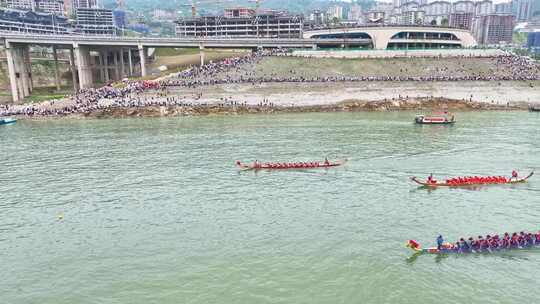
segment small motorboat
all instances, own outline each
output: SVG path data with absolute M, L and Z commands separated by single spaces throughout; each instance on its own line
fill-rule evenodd
M 236 162 L 236 164 L 240 169 L 245 170 L 275 170 L 298 169 L 303 169 L 326 168 L 335 167 L 340 166 L 346 163 L 346 160 L 342 160 L 340 161 L 330 162 L 326 161 L 322 162 L 299 162 L 277 163 L 261 163 L 257 162 L 253 164 L 244 164 L 239 161 Z
M 455 122 L 455 117 L 454 115 L 447 112 L 443 112 L 441 113 L 435 113 L 431 115 L 424 115 L 422 114 L 416 115 L 415 119 L 415 123 L 418 124 L 450 124 L 454 124 Z
M 0 118 L 0 125 L 11 124 L 15 123 L 17 120 L 18 119 L 10 118 Z
M 509 178 L 502 176 L 485 176 L 477 177 L 479 176 L 469 177 L 460 177 L 447 179 L 443 181 L 437 181 L 430 179 L 423 181 L 415 177 L 411 177 L 411 180 L 418 184 L 423 186 L 432 188 L 441 187 L 467 187 L 484 185 L 499 184 L 514 184 L 526 182 L 530 177 L 534 175 L 534 171 L 528 175 L 520 178 L 516 176 L 516 177 Z
M 529 111 L 532 112 L 540 112 L 540 106 L 538 105 L 534 106 L 536 105 L 529 105 Z

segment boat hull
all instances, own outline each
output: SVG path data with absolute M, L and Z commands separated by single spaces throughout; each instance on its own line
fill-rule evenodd
M 318 163 L 318 165 L 314 166 L 300 166 L 282 167 L 268 166 L 262 165 L 258 167 L 254 167 L 253 165 L 248 165 L 240 163 L 237 163 L 237 165 L 240 169 L 247 170 L 292 170 L 307 169 L 328 168 L 337 167 L 342 165 L 346 163 L 346 161 L 341 161 L 337 162 L 328 164 L 322 163 Z
M 415 118 L 415 122 L 416 124 L 427 125 L 450 125 L 455 123 L 454 117 L 453 116 L 449 119 L 448 117 L 444 116 L 431 116 L 433 117 L 427 116 L 418 116 L 416 117 Z
M 491 249 L 475 250 L 459 251 L 451 249 L 442 249 L 440 250 L 436 247 L 422 248 L 418 249 L 412 248 L 416 253 L 427 254 L 464 254 L 485 253 L 489 253 L 504 252 L 523 249 L 531 249 L 540 247 L 540 243 L 535 244 L 522 247 L 517 247 L 501 248 Z
M 0 125 L 3 125 L 12 124 L 18 121 L 15 119 L 9 118 L 5 118 L 7 119 L 0 119 Z
M 510 180 L 506 182 L 492 183 L 475 183 L 453 184 L 449 184 L 441 182 L 435 183 L 430 183 L 423 181 L 420 180 L 415 177 L 412 177 L 411 180 L 420 185 L 426 187 L 434 188 L 441 187 L 452 187 L 452 188 L 477 186 L 494 185 L 514 184 L 523 183 L 527 181 L 530 177 L 534 175 L 534 172 L 531 172 L 529 175 L 523 178 L 518 179 Z

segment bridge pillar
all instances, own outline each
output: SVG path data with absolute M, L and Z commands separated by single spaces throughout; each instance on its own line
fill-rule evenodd
M 119 62 L 119 58 L 120 52 L 119 50 L 115 50 L 111 53 L 113 54 L 114 72 L 114 80 L 118 81 L 119 80 L 121 79 L 120 69 Z
M 52 46 L 53 50 L 54 66 L 54 69 L 55 83 L 57 91 L 61 90 L 60 89 L 60 81 L 58 63 L 58 59 L 57 50 L 56 46 Z
M 77 58 L 77 65 L 79 80 L 79 85 L 80 89 L 83 89 L 91 87 L 93 83 L 93 79 L 92 74 L 90 63 L 90 52 L 89 47 L 85 46 L 80 46 L 75 43 L 74 47 Z
M 141 45 L 138 46 L 140 60 L 141 68 L 141 76 L 143 77 L 147 76 L 146 63 L 146 59 L 147 51 L 145 47 Z
M 26 45 L 25 46 L 20 48 L 19 50 L 19 54 L 18 58 L 20 63 L 20 74 L 22 82 L 22 86 L 24 94 L 24 97 L 29 96 L 31 91 L 30 89 L 28 67 L 25 59 L 25 55 L 28 50 L 29 52 L 29 47 L 30 46 Z
M 77 74 L 77 72 L 75 62 L 74 52 L 73 48 L 70 48 L 69 51 L 70 51 L 69 58 L 70 65 L 70 69 L 72 76 L 72 81 L 73 89 L 76 93 L 78 91 Z
M 30 55 L 30 51 L 29 47 L 25 48 L 23 53 L 26 70 L 26 74 L 29 88 L 29 93 L 32 93 L 33 89 L 33 84 L 32 69 Z
M 125 76 L 125 70 L 124 53 L 124 48 L 120 48 L 120 80 L 124 78 Z
M 204 66 L 205 58 L 205 51 L 204 53 L 205 48 L 202 44 L 199 46 L 200 52 L 200 65 L 201 67 Z
M 313 44 L 315 45 L 312 45 L 312 50 L 317 50 L 318 48 L 317 44 Z
M 12 52 L 14 65 L 16 73 L 16 82 L 19 96 L 20 100 L 29 95 L 29 91 L 27 79 L 27 73 L 23 57 L 24 55 L 24 47 L 15 47 Z
M 129 76 L 132 77 L 133 75 L 133 67 L 132 52 L 131 48 L 128 48 L 128 56 L 129 72 Z
M 104 57 L 101 51 L 99 52 L 98 53 L 97 61 L 97 66 L 99 74 L 99 81 L 102 81 L 100 82 L 105 83 L 106 82 L 105 77 L 104 58 Z
M 10 83 L 12 98 L 13 102 L 17 102 L 20 100 L 20 96 L 18 92 L 17 85 L 17 80 L 15 68 L 14 55 L 14 51 L 11 45 L 7 42 L 6 41 L 6 45 L 5 50 L 7 59 L 8 67 L 8 71 Z
M 102 55 L 101 55 L 103 59 L 102 64 L 104 67 L 104 81 L 102 82 L 107 82 L 110 80 L 109 67 L 109 60 L 108 55 L 109 57 L 109 53 L 108 49 L 105 49 L 102 53 Z

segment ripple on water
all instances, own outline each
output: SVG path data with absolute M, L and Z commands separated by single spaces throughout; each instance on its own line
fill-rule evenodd
M 0 135 L 4 149 L 0 156 L 1 180 L 0 256 L 4 266 L 0 284 L 6 303 L 77 303 L 90 299 L 111 303 L 147 303 L 158 298 L 161 303 L 352 303 L 411 303 L 440 301 L 442 294 L 448 303 L 535 302 L 534 293 L 522 293 L 535 288 L 535 270 L 540 258 L 538 249 L 491 254 L 448 256 L 413 256 L 403 243 L 413 238 L 428 246 L 440 232 L 449 239 L 478 234 L 537 229 L 540 188 L 534 177 L 528 184 L 475 189 L 438 189 L 433 191 L 418 188 L 408 180 L 410 176 L 425 176 L 433 172 L 439 177 L 480 174 L 506 174 L 516 167 L 521 173 L 537 167 L 540 148 L 537 144 L 539 120 L 527 113 L 459 113 L 459 123 L 449 128 L 418 127 L 411 123 L 411 113 L 342 113 L 152 119 L 24 121 Z M 345 166 L 331 170 L 237 172 L 234 161 L 305 161 L 327 157 L 350 159 Z

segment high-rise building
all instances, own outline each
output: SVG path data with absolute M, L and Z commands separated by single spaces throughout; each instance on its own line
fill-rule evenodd
M 512 12 L 512 3 L 510 2 L 503 2 L 494 5 L 494 13 L 499 14 L 511 14 Z
M 492 14 L 493 12 L 493 4 L 491 0 L 485 0 L 481 1 L 475 2 L 475 12 L 476 16 L 480 16 Z
M 478 44 L 484 45 L 488 45 L 504 43 L 512 43 L 512 37 L 515 22 L 514 16 L 509 14 L 501 15 L 503 14 L 490 14 L 488 15 L 479 16 L 475 18 L 473 26 L 473 32 Z
M 458 1 L 453 3 L 453 12 L 471 13 L 475 14 L 476 13 L 475 6 L 475 2 L 467 0 L 463 1 Z
M 527 44 L 527 48 L 532 52 L 540 54 L 540 30 L 536 30 L 538 31 L 530 32 L 528 35 Z
M 224 10 L 224 17 L 227 18 L 249 18 L 255 15 L 255 10 L 250 8 L 229 8 Z
M 34 0 L 0 0 L 0 7 L 10 8 L 17 9 L 25 10 L 30 10 L 34 11 L 35 9 L 35 4 Z
M 325 24 L 327 21 L 327 17 L 326 13 L 320 10 L 314 10 L 310 13 L 309 18 L 310 25 L 311 24 L 317 26 L 319 26 Z
M 351 6 L 350 9 L 348 13 L 348 18 L 346 19 L 353 21 L 357 21 L 361 19 L 362 15 L 362 10 L 360 6 L 356 4 L 355 4 Z
M 449 23 L 450 27 L 461 28 L 461 29 L 472 30 L 473 18 L 474 17 L 473 13 L 469 12 L 468 13 L 462 12 L 458 12 L 450 14 Z
M 244 18 L 236 17 L 214 16 L 205 16 L 197 18 L 187 18 L 176 21 L 176 35 L 180 37 L 255 37 L 278 38 L 298 38 L 302 37 L 304 23 L 303 17 L 299 15 L 289 15 L 285 13 L 272 11 L 264 12 Z
M 84 34 L 97 35 L 116 35 L 116 30 L 112 10 L 108 9 L 90 8 L 77 8 L 76 13 L 77 27 L 78 31 Z
M 100 6 L 100 4 L 98 0 L 71 0 L 71 4 L 73 9 L 82 8 L 99 8 Z
M 328 8 L 327 13 L 328 17 L 330 20 L 335 19 L 343 19 L 343 7 L 338 5 L 333 5 Z
M 35 0 L 35 9 L 42 12 L 55 14 L 56 15 L 64 15 L 65 11 L 64 9 L 64 5 L 63 1 L 59 0 Z
M 533 0 L 516 0 L 515 4 L 516 12 L 516 18 L 518 22 L 525 22 L 529 20 L 531 18 L 533 9 Z
M 419 25 L 424 23 L 424 15 L 425 15 L 424 11 L 408 11 L 402 13 L 401 18 L 402 18 L 400 23 L 402 24 L 409 25 Z

